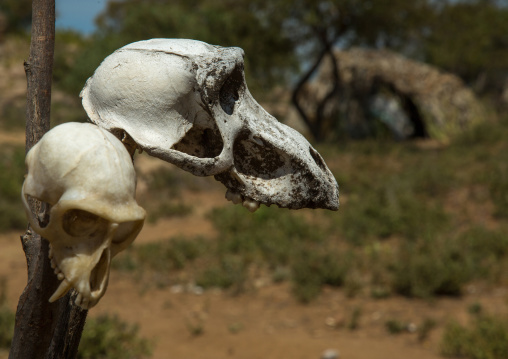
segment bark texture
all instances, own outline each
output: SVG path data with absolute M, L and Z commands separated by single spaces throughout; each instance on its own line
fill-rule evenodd
M 54 303 L 49 303 L 48 299 L 57 288 L 58 282 L 48 259 L 49 244 L 29 227 L 25 234 L 21 236 L 21 243 L 26 256 L 28 276 L 27 285 L 20 298 L 17 309 L 14 336 L 9 357 L 10 359 L 43 358 L 75 358 L 87 312 L 73 305 L 75 293 L 68 293 L 65 297 Z M 30 53 L 29 59 L 24 64 L 27 77 L 26 142 L 26 151 L 33 147 L 50 127 L 51 88 L 55 35 L 55 0 L 33 0 L 32 5 L 32 27 Z M 33 215 L 44 225 L 49 221 L 44 204 L 34 199 L 29 200 Z

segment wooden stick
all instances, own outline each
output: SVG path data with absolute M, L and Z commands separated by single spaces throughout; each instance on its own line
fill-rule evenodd
M 48 299 L 58 286 L 58 281 L 51 267 L 48 257 L 49 246 L 47 241 L 28 228 L 21 241 L 27 262 L 28 278 L 27 285 L 19 300 L 17 309 L 14 336 L 9 357 L 10 359 L 41 358 L 75 358 L 87 312 L 73 305 L 75 293 L 68 293 L 65 297 L 54 303 L 49 303 Z M 55 0 L 32 0 L 32 25 L 30 55 L 24 65 L 27 78 L 26 141 L 26 151 L 33 147 L 50 128 L 51 89 L 55 36 Z M 34 216 L 44 225 L 50 220 L 45 213 L 43 203 L 31 198 L 29 202 Z

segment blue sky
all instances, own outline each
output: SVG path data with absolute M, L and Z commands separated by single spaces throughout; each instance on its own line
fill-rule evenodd
M 94 18 L 106 7 L 107 0 L 56 0 L 55 4 L 57 16 L 56 21 L 56 27 L 62 29 L 70 29 L 75 30 L 87 35 L 92 33 L 95 29 Z

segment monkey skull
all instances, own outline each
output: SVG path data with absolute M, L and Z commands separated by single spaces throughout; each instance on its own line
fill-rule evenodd
M 227 187 L 226 198 L 236 203 L 241 203 L 253 212 L 260 203 L 295 209 L 306 207 L 337 210 L 339 205 L 337 182 L 319 154 L 301 134 L 279 122 L 265 111 L 252 97 L 245 82 L 243 52 L 241 48 L 224 48 L 193 40 L 173 39 L 153 39 L 127 45 L 106 58 L 87 82 L 81 94 L 83 105 L 92 122 L 120 136 L 128 136 L 135 142 L 135 146 L 154 156 L 176 165 L 198 176 L 212 175 Z
M 123 144 L 111 133 L 92 124 L 66 123 L 56 127 L 44 135 L 40 141 L 28 152 L 26 159 L 28 173 L 22 187 L 22 198 L 29 221 L 34 230 L 49 241 L 51 264 L 61 283 L 49 301 L 55 301 L 67 293 L 73 287 L 78 293 L 76 304 L 85 309 L 93 307 L 105 293 L 108 282 L 111 258 L 124 249 L 133 241 L 143 226 L 145 216 L 145 212 L 135 201 L 135 193 L 136 177 L 131 158 Z M 50 205 L 49 222 L 46 227 L 41 227 L 37 219 L 33 218 L 27 202 L 27 195 Z

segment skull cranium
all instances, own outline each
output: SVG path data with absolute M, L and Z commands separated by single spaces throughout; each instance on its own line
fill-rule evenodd
M 305 207 L 335 209 L 339 207 L 337 182 L 319 154 L 298 132 L 280 123 L 263 109 L 251 96 L 244 79 L 243 49 L 237 48 L 224 48 L 193 40 L 169 39 L 153 39 L 127 45 L 106 58 L 86 84 L 81 94 L 83 105 L 92 122 L 110 131 L 131 137 L 138 147 L 149 154 L 174 164 L 198 176 L 213 175 L 228 188 L 226 197 L 236 203 L 242 203 L 251 210 L 256 210 L 260 203 L 296 209 Z
M 28 172 L 22 188 L 22 198 L 29 221 L 33 229 L 50 242 L 50 253 L 51 263 L 61 283 L 49 301 L 55 301 L 64 295 L 73 286 L 79 293 L 75 303 L 86 309 L 95 305 L 104 294 L 107 288 L 111 258 L 124 249 L 133 241 L 143 226 L 145 212 L 135 201 L 135 173 L 131 158 L 124 146 L 114 135 L 92 124 L 68 123 L 56 127 L 47 133 L 42 138 L 27 154 L 26 161 Z M 48 225 L 42 228 L 36 219 L 32 217 L 27 201 L 27 195 L 51 205 Z

